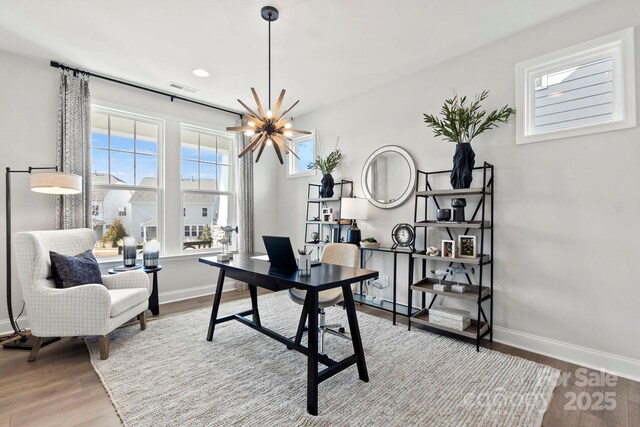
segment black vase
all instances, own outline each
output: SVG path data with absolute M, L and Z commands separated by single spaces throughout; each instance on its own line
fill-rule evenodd
M 324 174 L 321 183 L 321 187 L 319 192 L 321 198 L 329 198 L 333 197 L 334 193 L 333 189 L 334 187 L 334 180 L 331 174 Z
M 453 159 L 453 167 L 450 178 L 450 182 L 454 189 L 469 188 L 472 181 L 472 173 L 475 163 L 475 154 L 470 143 L 456 143 L 456 150 Z

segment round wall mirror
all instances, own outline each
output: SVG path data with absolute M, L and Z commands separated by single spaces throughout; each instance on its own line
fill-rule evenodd
M 416 177 L 416 168 L 414 160 L 408 152 L 399 146 L 385 146 L 378 149 L 369 156 L 362 170 L 361 183 L 365 196 L 371 204 L 380 208 L 393 208 L 401 205 L 409 198 L 415 189 Z

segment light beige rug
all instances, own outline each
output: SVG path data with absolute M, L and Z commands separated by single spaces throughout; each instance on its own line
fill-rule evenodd
M 112 332 L 110 358 L 105 361 L 100 360 L 97 339 L 86 339 L 94 368 L 102 380 L 124 424 L 130 426 L 424 426 L 539 426 L 560 372 L 553 368 L 486 349 L 476 352 L 474 345 L 419 330 L 408 332 L 403 325 L 393 326 L 390 321 L 362 313 L 358 314 L 370 379 L 369 383 L 360 382 L 355 365 L 319 385 L 319 415 L 315 417 L 306 414 L 306 357 L 235 321 L 217 325 L 212 343 L 205 340 L 210 310 L 197 310 L 150 322 L 146 331 L 132 326 Z M 294 335 L 301 307 L 282 293 L 259 297 L 262 325 L 288 336 Z M 326 352 L 336 360 L 351 352 L 350 342 L 336 337 L 327 336 Z M 221 315 L 250 308 L 249 299 L 221 305 Z M 327 323 L 347 323 L 345 312 L 338 307 L 327 310 Z

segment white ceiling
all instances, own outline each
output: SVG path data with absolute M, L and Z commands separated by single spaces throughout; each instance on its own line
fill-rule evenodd
M 272 24 L 272 97 L 276 97 L 281 88 L 287 88 L 286 106 L 301 99 L 293 114 L 308 112 L 469 51 L 524 29 L 591 3 L 597 0 L 403 0 L 399 1 L 355 0 L 137 0 L 81 1 L 63 0 L 1 0 L 0 5 L 0 50 L 61 62 L 168 91 L 168 81 L 175 81 L 201 90 L 196 94 L 172 92 L 235 109 L 242 109 L 235 99 L 251 101 L 250 87 L 254 86 L 263 100 L 267 98 L 267 23 L 260 16 L 261 7 L 270 3 L 280 9 L 280 19 Z M 198 78 L 190 72 L 199 66 L 212 74 L 207 78 Z

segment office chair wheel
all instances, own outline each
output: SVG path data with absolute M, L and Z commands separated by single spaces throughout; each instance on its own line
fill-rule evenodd
M 345 328 L 343 327 L 341 327 L 337 330 L 341 333 L 345 333 Z

